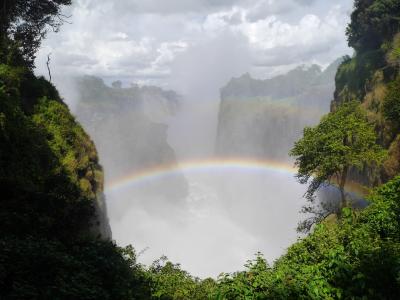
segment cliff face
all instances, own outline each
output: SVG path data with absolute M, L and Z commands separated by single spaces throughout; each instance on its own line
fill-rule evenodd
M 136 263 L 133 250 L 119 248 L 110 240 L 111 234 L 107 219 L 102 192 L 103 186 L 103 172 L 99 163 L 95 146 L 83 129 L 75 120 L 53 86 L 43 78 L 36 78 L 30 71 L 23 67 L 11 67 L 0 63 L 0 267 L 0 299 L 150 299 L 149 285 L 140 268 Z
M 79 102 L 77 106 L 76 113 L 78 119 L 93 138 L 99 150 L 101 162 L 105 169 L 107 182 L 112 182 L 128 175 L 154 167 L 165 165 L 173 165 L 177 163 L 174 151 L 167 142 L 167 122 L 175 113 L 179 107 L 180 97 L 172 91 L 166 91 L 156 87 L 147 86 L 141 87 L 134 85 L 128 88 L 123 88 L 115 82 L 112 87 L 107 87 L 101 79 L 94 77 L 83 77 L 76 80 L 79 96 Z M 182 198 L 187 194 L 187 185 L 183 175 L 175 177 L 173 193 L 167 187 L 153 192 L 158 193 L 172 193 L 171 197 Z
M 331 110 L 334 111 L 341 103 L 355 99 L 361 102 L 363 108 L 367 111 L 369 120 L 374 125 L 379 137 L 378 143 L 385 147 L 388 151 L 388 158 L 382 167 L 365 167 L 362 171 L 350 170 L 350 176 L 352 180 L 369 187 L 373 187 L 386 182 L 400 173 L 400 113 L 399 73 L 400 67 L 400 35 L 398 26 L 387 27 L 377 26 L 373 29 L 376 35 L 372 35 L 363 31 L 373 25 L 368 23 L 361 26 L 364 22 L 373 22 L 369 19 L 362 21 L 360 16 L 369 14 L 372 9 L 377 9 L 373 3 L 362 7 L 358 7 L 352 17 L 352 22 L 349 27 L 350 43 L 357 51 L 352 58 L 347 57 L 339 68 L 335 79 L 336 83 L 335 96 L 331 104 Z M 387 13 L 396 15 L 396 10 Z M 368 36 L 368 43 L 365 41 Z
M 95 146 L 83 129 L 75 120 L 53 86 L 44 79 L 35 77 L 31 72 L 25 69 L 0 65 L 0 184 L 2 192 L 1 211 L 1 224 L 7 234 L 15 233 L 34 234 L 64 237 L 91 233 L 107 239 L 111 237 L 102 196 L 103 184 L 103 172 L 99 164 Z
M 334 88 L 334 76 L 340 59 L 332 64 L 323 72 L 317 64 L 309 67 L 299 67 L 284 75 L 265 80 L 252 79 L 248 73 L 241 77 L 232 79 L 221 91 L 221 100 L 219 116 L 218 134 L 216 144 L 217 155 L 240 156 L 284 160 L 288 160 L 288 153 L 294 142 L 302 135 L 302 128 L 316 124 L 322 115 L 328 111 Z

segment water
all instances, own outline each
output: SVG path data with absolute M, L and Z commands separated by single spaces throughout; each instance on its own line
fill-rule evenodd
M 246 261 L 252 258 L 256 252 L 261 251 L 270 262 L 282 255 L 286 248 L 296 240 L 297 234 L 295 229 L 300 218 L 299 211 L 303 202 L 304 186 L 299 185 L 291 173 L 271 170 L 255 170 L 239 168 L 222 169 L 218 167 L 199 170 L 185 170 L 184 175 L 189 184 L 188 196 L 179 201 L 168 196 L 168 189 L 160 189 L 160 185 L 173 190 L 174 175 L 143 182 L 108 192 L 109 214 L 114 238 L 120 245 L 133 244 L 137 250 L 145 250 L 140 257 L 140 261 L 148 264 L 163 254 L 173 261 L 181 263 L 182 267 L 194 275 L 202 277 L 215 277 L 222 272 L 233 272 L 241 269 Z

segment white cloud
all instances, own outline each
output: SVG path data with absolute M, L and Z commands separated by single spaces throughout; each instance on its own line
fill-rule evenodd
M 277 47 L 299 46 L 301 52 L 301 47 L 323 43 L 334 42 L 344 38 L 344 28 L 338 25 L 341 17 L 337 12 L 338 8 L 335 9 L 330 11 L 326 17 L 322 18 L 316 15 L 310 14 L 303 16 L 297 24 L 292 24 L 282 21 L 275 16 L 271 16 L 265 19 L 252 23 L 246 23 L 241 26 L 243 33 L 248 36 L 251 43 L 258 48 L 271 49 Z
M 132 1 L 78 0 L 73 7 L 68 9 L 68 14 L 72 14 L 72 25 L 66 23 L 59 34 L 50 34 L 38 55 L 37 64 L 38 73 L 47 74 L 45 63 L 48 52 L 52 52 L 53 73 L 68 74 L 90 74 L 108 77 L 122 78 L 132 81 L 147 81 L 162 85 L 167 85 L 174 81 L 174 67 L 185 53 L 202 53 L 204 45 L 210 47 L 205 55 L 209 56 L 215 53 L 223 53 L 219 57 L 224 60 L 224 51 L 230 58 L 231 47 L 238 49 L 250 49 L 250 54 L 236 56 L 230 63 L 241 67 L 230 69 L 247 71 L 257 74 L 261 65 L 265 67 L 282 69 L 298 60 L 299 64 L 314 61 L 326 64 L 349 51 L 346 46 L 344 32 L 351 0 L 340 0 L 335 5 L 321 1 L 269 0 L 250 1 L 246 0 L 224 0 L 214 1 L 208 0 Z M 243 36 L 235 40 L 236 45 L 227 42 L 225 46 L 217 41 L 229 40 L 231 36 Z M 197 57 L 190 65 L 196 68 L 196 63 L 201 65 L 202 58 Z M 216 81 L 225 81 L 225 74 Z M 217 67 L 219 62 L 214 61 Z
M 176 41 L 178 42 L 167 42 L 161 43 L 160 47 L 157 50 L 158 54 L 159 54 L 157 58 L 153 61 L 153 65 L 160 66 L 162 66 L 172 62 L 176 56 L 178 54 L 176 53 L 184 52 L 188 46 L 189 45 L 185 42 L 181 41 Z

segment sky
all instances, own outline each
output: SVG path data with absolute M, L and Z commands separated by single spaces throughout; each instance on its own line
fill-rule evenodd
M 100 76 L 108 83 L 120 79 L 126 86 L 133 82 L 141 84 L 151 84 L 173 89 L 185 94 L 197 93 L 207 88 L 214 93 L 232 77 L 248 72 L 257 78 L 267 78 L 286 71 L 297 65 L 316 63 L 325 66 L 340 56 L 353 53 L 347 46 L 345 32 L 352 6 L 352 0 L 327 1 L 323 0 L 74 0 L 72 6 L 64 10 L 64 14 L 71 16 L 58 33 L 50 33 L 39 51 L 36 63 L 38 74 L 47 74 L 46 63 L 47 55 L 51 53 L 51 68 L 55 77 L 62 76 L 87 74 Z

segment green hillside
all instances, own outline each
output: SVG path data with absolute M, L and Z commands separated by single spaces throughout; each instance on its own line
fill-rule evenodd
M 367 112 L 370 122 L 374 124 L 379 138 L 378 142 L 389 151 L 389 157 L 382 167 L 366 168 L 361 171 L 352 171 L 351 175 L 354 180 L 371 187 L 381 184 L 392 178 L 400 172 L 400 149 L 399 122 L 400 118 L 399 109 L 399 94 L 400 39 L 399 28 L 400 4 L 396 1 L 356 1 L 351 23 L 347 32 L 349 44 L 355 49 L 355 56 L 347 57 L 340 67 L 336 75 L 336 84 L 335 97 L 331 105 L 333 111 L 342 103 L 352 100 L 357 100 Z
M 103 193 L 103 170 L 99 164 L 96 149 L 90 138 L 72 116 L 53 85 L 45 79 L 34 75 L 32 69 L 32 60 L 41 38 L 45 34 L 47 25 L 58 27 L 53 22 L 59 12 L 60 4 L 68 4 L 70 1 L 41 1 L 44 6 L 38 6 L 35 1 L 4 1 L 1 6 L 7 10 L 7 19 L 2 11 L 1 25 L 0 72 L 0 288 L 0 299 L 148 299 L 149 286 L 144 274 L 136 263 L 133 250 L 119 248 L 110 240 L 111 234 L 106 214 Z M 135 289 L 140 285 L 140 290 Z

